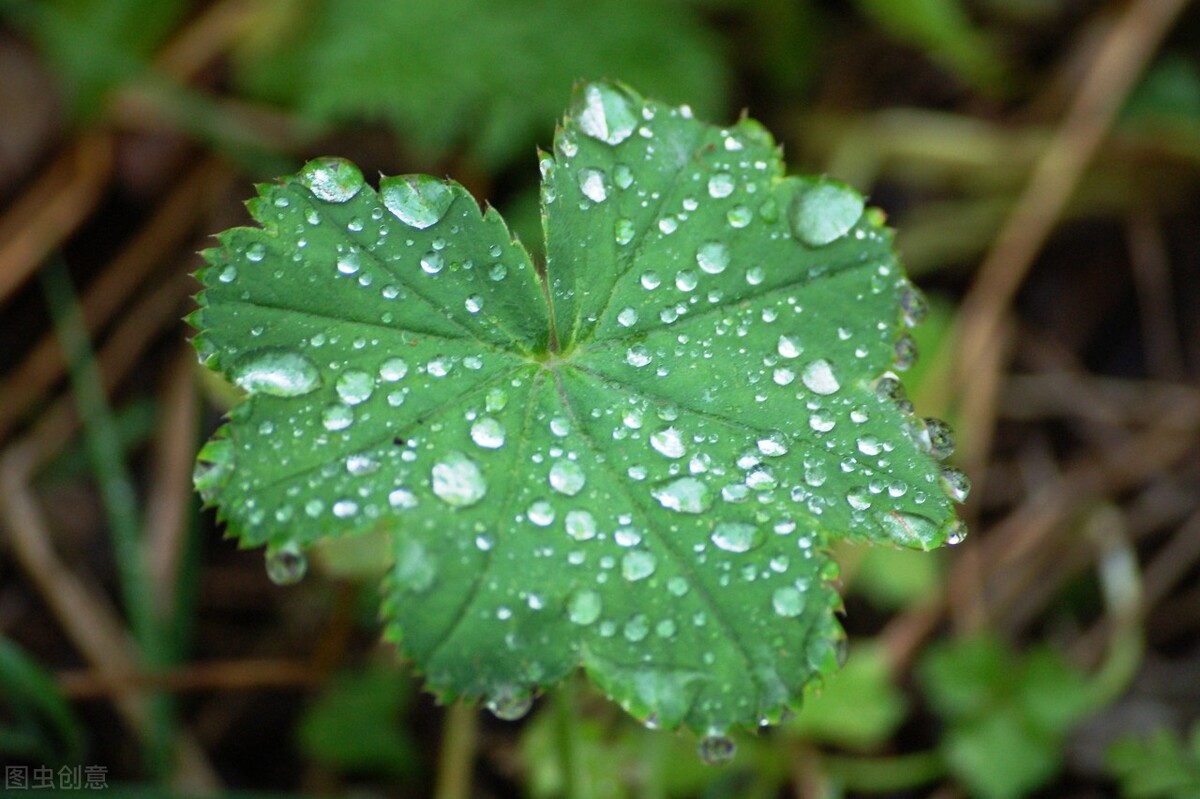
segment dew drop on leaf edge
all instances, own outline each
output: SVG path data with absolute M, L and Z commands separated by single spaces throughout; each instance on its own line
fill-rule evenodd
M 426 229 L 438 223 L 445 215 L 454 199 L 453 191 L 446 182 L 427 175 L 405 175 L 381 178 L 379 193 L 385 207 L 403 223 L 417 229 Z
M 281 586 L 292 585 L 301 581 L 307 572 L 307 558 L 296 544 L 287 544 L 277 547 L 268 547 L 265 556 L 266 571 L 269 579 L 275 584 Z
M 298 176 L 299 183 L 309 190 L 315 197 L 323 201 L 333 203 L 344 203 L 354 198 L 364 186 L 363 174 L 355 164 L 343 158 L 331 157 L 323 157 L 308 162 L 301 170 Z

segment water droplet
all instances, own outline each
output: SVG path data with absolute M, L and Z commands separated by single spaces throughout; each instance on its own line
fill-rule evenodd
M 373 473 L 377 471 L 381 468 L 381 463 L 371 455 L 367 453 L 357 453 L 346 456 L 345 465 L 348 472 L 352 475 L 361 476 Z
M 632 134 L 637 124 L 637 119 L 631 98 L 618 88 L 605 84 L 588 84 L 577 98 L 573 109 L 575 118 L 580 128 L 586 135 L 611 145 L 620 144 Z
M 506 406 L 508 399 L 507 392 L 502 388 L 498 387 L 494 387 L 489 389 L 485 397 L 485 406 L 488 412 L 497 413 L 503 410 Z
M 585 541 L 594 538 L 597 532 L 596 522 L 592 514 L 585 510 L 571 510 L 566 514 L 565 525 L 568 535 L 576 541 Z
M 940 480 L 942 488 L 950 499 L 958 503 L 962 503 L 966 501 L 971 488 L 971 482 L 965 473 L 955 467 L 943 466 L 940 471 Z
M 441 271 L 444 267 L 444 257 L 439 253 L 431 251 L 423 256 L 420 261 L 420 265 L 423 271 L 428 274 L 435 274 Z
M 618 323 L 624 327 L 632 327 L 638 320 L 638 313 L 633 307 L 626 307 L 620 311 L 617 317 Z
M 506 684 L 490 694 L 485 703 L 486 707 L 496 718 L 507 721 L 516 721 L 527 715 L 532 706 L 533 698 L 529 692 Z
M 427 175 L 405 175 L 381 178 L 379 193 L 385 207 L 404 224 L 417 229 L 426 229 L 439 222 L 445 215 L 454 199 L 450 184 Z
M 532 503 L 527 511 L 527 515 L 530 521 L 534 524 L 541 527 L 546 527 L 553 523 L 556 516 L 553 506 L 547 500 L 537 500 Z
M 474 294 L 467 297 L 464 302 L 465 309 L 471 314 L 475 314 L 481 311 L 483 307 L 483 299 L 479 294 Z
M 507 268 L 505 264 L 501 263 L 494 263 L 489 269 L 489 276 L 491 280 L 498 282 L 503 281 L 507 274 Z
M 760 285 L 765 279 L 765 270 L 760 266 L 756 266 L 747 270 L 745 276 L 746 282 L 750 285 Z
M 614 168 L 613 173 L 614 181 L 619 188 L 623 190 L 628 188 L 632 185 L 634 178 L 633 172 L 629 166 L 625 164 L 617 164 Z
M 650 270 L 642 274 L 640 281 L 644 289 L 649 290 L 655 289 L 661 284 L 661 280 L 658 274 L 652 270 Z
M 672 427 L 668 427 L 653 433 L 650 437 L 650 445 L 663 456 L 673 459 L 681 458 L 686 453 L 682 435 L 678 430 Z
M 648 578 L 656 571 L 657 559 L 652 553 L 644 550 L 632 550 L 623 556 L 621 566 L 622 574 L 626 580 L 633 582 Z
M 732 194 L 735 188 L 735 184 L 732 176 L 726 172 L 719 172 L 710 177 L 707 185 L 709 195 L 715 199 L 725 198 Z
M 586 476 L 583 470 L 576 462 L 568 460 L 559 460 L 554 463 L 549 472 L 549 484 L 558 492 L 568 496 L 573 496 L 579 493 L 586 483 Z
M 680 291 L 689 292 L 695 289 L 698 283 L 698 278 L 695 272 L 687 269 L 676 274 L 675 280 L 676 286 Z
M 452 507 L 467 507 L 475 504 L 483 498 L 487 491 L 487 483 L 478 465 L 464 453 L 457 451 L 451 451 L 432 467 L 432 489 L 434 494 Z
M 907 280 L 902 280 L 899 286 L 899 300 L 904 324 L 909 327 L 914 327 L 920 324 L 928 315 L 929 307 L 925 298 L 918 288 Z
M 330 431 L 335 431 L 344 429 L 352 423 L 354 419 L 354 412 L 350 407 L 342 403 L 335 403 L 326 407 L 322 413 L 322 423 L 325 428 Z
M 369 399 L 374 389 L 374 378 L 365 371 L 357 370 L 347 370 L 340 375 L 336 381 L 335 388 L 340 398 L 349 405 L 357 405 Z
M 890 511 L 879 514 L 878 518 L 885 533 L 895 542 L 909 547 L 918 546 L 928 549 L 938 534 L 938 526 L 930 519 L 922 515 L 906 512 Z
M 810 181 L 798 192 L 790 207 L 789 219 L 793 235 L 805 244 L 814 247 L 822 247 L 846 235 L 862 216 L 865 204 L 861 195 L 852 188 L 840 182 L 826 179 Z
M 727 246 L 721 242 L 713 241 L 702 244 L 697 251 L 696 260 L 701 270 L 709 274 L 719 274 L 726 269 L 730 261 L 730 256 Z
M 356 196 L 364 185 L 363 173 L 355 164 L 342 158 L 327 157 L 310 160 L 300 171 L 297 178 L 299 183 L 307 188 L 314 196 L 323 201 L 335 203 L 344 203 Z
M 357 503 L 352 500 L 344 499 L 335 502 L 332 509 L 334 516 L 340 519 L 346 519 L 355 516 L 358 512 L 359 508 Z
M 724 766 L 731 762 L 736 754 L 736 743 L 730 738 L 722 734 L 710 734 L 702 738 L 698 746 L 698 754 L 703 762 L 711 766 Z
M 800 342 L 798 337 L 784 335 L 779 337 L 777 348 L 777 352 L 781 357 L 791 359 L 798 357 L 803 351 L 803 346 Z
M 809 390 L 820 395 L 829 395 L 837 392 L 840 388 L 840 384 L 833 371 L 832 365 L 826 359 L 818 359 L 811 362 L 804 367 L 802 374 L 802 381 Z
M 494 418 L 485 416 L 478 419 L 473 423 L 470 432 L 471 437 L 475 444 L 485 449 L 498 449 L 504 445 L 506 432 L 502 424 Z
M 572 594 L 567 603 L 568 618 L 571 622 L 583 626 L 592 624 L 600 617 L 602 610 L 602 598 L 596 591 L 589 589 L 581 589 Z
M 627 349 L 626 356 L 626 362 L 634 367 L 639 368 L 646 366 L 651 362 L 652 357 L 644 346 L 640 345 L 636 345 Z
M 748 206 L 742 205 L 738 205 L 728 211 L 726 218 L 730 226 L 736 229 L 746 228 L 753 219 L 753 211 Z
M 797 588 L 793 586 L 785 586 L 775 590 L 772 596 L 772 606 L 777 615 L 786 618 L 793 618 L 798 616 L 803 612 L 805 603 L 803 593 Z
M 632 241 L 636 234 L 634 223 L 629 218 L 618 218 L 614 224 L 614 234 L 615 240 L 618 245 L 625 245 Z
M 712 497 L 708 484 L 701 480 L 694 477 L 682 477 L 651 490 L 652 495 L 664 508 L 682 513 L 697 514 L 707 511 L 712 506 Z
M 290 543 L 277 547 L 268 547 L 265 558 L 267 576 L 276 585 L 292 585 L 301 581 L 307 572 L 307 558 L 297 545 Z
M 795 378 L 795 373 L 792 369 L 784 367 L 777 367 L 773 372 L 773 380 L 777 385 L 784 386 L 791 384 Z
M 944 460 L 953 454 L 955 446 L 955 436 L 951 427 L 944 420 L 930 417 L 924 420 L 924 433 L 923 438 L 928 440 L 928 451 L 930 455 L 939 460 Z
M 713 543 L 722 550 L 737 553 L 745 552 L 760 546 L 766 539 L 759 526 L 742 522 L 719 522 L 714 528 L 710 537 Z
M 609 191 L 608 177 L 602 170 L 591 168 L 585 168 L 578 172 L 578 179 L 580 190 L 587 198 L 596 203 L 601 203 L 607 199 Z
M 967 524 L 960 519 L 955 519 L 949 527 L 946 539 L 946 543 L 952 546 L 962 543 L 966 538 L 968 534 Z
M 266 252 L 265 246 L 259 242 L 255 242 L 246 249 L 245 255 L 247 259 L 252 262 L 260 262 L 265 258 Z
M 900 371 L 906 371 L 914 365 L 919 355 L 918 349 L 915 340 L 909 333 L 904 332 L 895 340 L 893 367 Z
M 414 508 L 418 505 L 418 501 L 413 491 L 405 487 L 397 487 L 388 494 L 388 500 L 391 507 L 398 509 L 410 509 Z
M 643 614 L 639 613 L 630 618 L 626 623 L 623 630 L 624 637 L 629 641 L 635 643 L 645 639 L 649 632 L 649 623 L 647 617 Z
M 310 393 L 321 385 L 320 375 L 314 363 L 302 354 L 284 349 L 269 348 L 252 351 L 237 363 L 233 375 L 234 382 L 245 391 L 280 397 L 295 397 Z
M 406 361 L 403 358 L 395 357 L 387 359 L 381 366 L 379 373 L 381 379 L 387 382 L 396 382 L 402 379 L 407 375 L 409 367 Z

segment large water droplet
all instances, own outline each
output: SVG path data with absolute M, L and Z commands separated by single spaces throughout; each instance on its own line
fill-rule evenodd
M 573 496 L 579 493 L 586 483 L 586 476 L 583 470 L 576 462 L 568 460 L 559 460 L 554 463 L 549 472 L 549 484 L 558 492 L 568 496 Z
M 638 317 L 637 311 L 631 307 L 626 307 L 618 313 L 617 320 L 620 325 L 624 327 L 630 327 L 637 323 Z
M 929 309 L 928 303 L 922 293 L 909 280 L 905 280 L 900 283 L 899 290 L 899 299 L 902 312 L 902 318 L 905 325 L 909 327 L 914 327 L 920 324 L 927 316 Z
M 527 715 L 532 706 L 533 699 L 531 694 L 526 690 L 505 684 L 490 694 L 485 703 L 488 710 L 498 719 L 509 721 L 519 720 Z
M 712 506 L 712 495 L 707 483 L 694 477 L 682 477 L 651 490 L 652 495 L 664 508 L 682 513 L 697 514 L 707 511 Z
M 943 466 L 940 472 L 940 481 L 943 489 L 949 498 L 955 502 L 962 503 L 967 500 L 971 487 L 971 482 L 965 473 L 955 467 Z
M 939 532 L 938 526 L 932 519 L 915 513 L 896 511 L 890 511 L 879 514 L 878 518 L 885 533 L 894 541 L 905 546 L 929 549 Z
M 339 203 L 347 202 L 358 194 L 364 184 L 362 172 L 356 165 L 345 159 L 333 157 L 325 157 L 309 161 L 300 171 L 297 178 L 300 184 L 306 187 L 315 197 L 326 202 Z
M 407 362 L 402 358 L 394 357 L 388 359 L 381 365 L 379 374 L 381 379 L 387 382 L 396 382 L 402 379 L 407 375 L 409 368 Z
M 502 424 L 494 418 L 485 416 L 478 419 L 472 424 L 470 435 L 475 444 L 486 449 L 498 449 L 504 445 L 506 432 Z
M 276 585 L 291 585 L 299 582 L 305 576 L 307 569 L 307 558 L 297 545 L 289 543 L 278 547 L 269 547 L 266 552 L 266 571 L 269 579 Z
M 340 398 L 349 405 L 356 405 L 366 401 L 372 395 L 374 388 L 374 378 L 365 371 L 351 369 L 342 373 L 336 381 L 335 388 Z
M 426 229 L 439 222 L 445 215 L 454 199 L 451 187 L 445 182 L 428 175 L 405 175 L 382 178 L 380 182 L 380 196 L 385 207 L 403 223 L 417 229 Z
M 698 753 L 703 762 L 711 766 L 721 766 L 726 765 L 732 761 L 736 754 L 736 743 L 730 737 L 720 734 L 708 734 L 698 744 Z
M 809 390 L 820 395 L 829 395 L 837 392 L 840 388 L 840 384 L 833 371 L 832 365 L 826 359 L 818 359 L 811 362 L 804 367 L 802 374 L 802 381 Z
M 746 552 L 759 546 L 764 542 L 765 536 L 758 525 L 741 522 L 720 522 L 714 527 L 711 537 L 712 542 L 722 550 L 738 553 Z
M 810 182 L 798 192 L 790 207 L 789 218 L 793 234 L 803 243 L 815 247 L 825 246 L 847 234 L 862 216 L 865 206 L 862 196 L 852 188 L 840 182 L 827 179 L 821 179 Z
M 451 451 L 432 467 L 432 489 L 434 494 L 452 507 L 466 507 L 476 504 L 487 494 L 487 483 L 478 465 L 464 453 L 457 451 Z
M 927 441 L 929 454 L 939 460 L 944 460 L 953 454 L 955 446 L 955 438 L 953 430 L 945 421 L 933 417 L 929 417 L 924 420 L 923 444 Z
M 314 363 L 302 354 L 284 349 L 271 348 L 251 351 L 236 364 L 233 374 L 234 383 L 250 393 L 260 393 L 280 397 L 294 397 L 308 394 L 320 386 L 321 382 L 319 373 Z
M 637 124 L 637 119 L 631 98 L 618 88 L 604 84 L 588 84 L 576 99 L 574 110 L 574 116 L 581 130 L 590 137 L 612 145 L 620 144 L 632 134 Z
M 322 413 L 322 424 L 328 431 L 335 431 L 344 429 L 350 426 L 354 420 L 354 412 L 350 407 L 343 403 L 333 403 L 325 408 Z
M 718 274 L 724 271 L 730 263 L 730 256 L 727 246 L 721 242 L 713 241 L 702 244 L 697 250 L 696 259 L 701 270 L 709 274 Z
M 708 184 L 708 193 L 712 198 L 718 199 L 727 197 L 734 192 L 735 184 L 733 178 L 728 172 L 719 172 L 710 177 Z
M 583 589 L 575 592 L 569 599 L 567 606 L 569 621 L 582 626 L 590 625 L 598 619 L 602 611 L 602 598 L 596 591 L 589 589 Z

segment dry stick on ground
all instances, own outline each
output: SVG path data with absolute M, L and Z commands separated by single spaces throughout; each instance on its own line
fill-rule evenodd
M 4 302 L 28 280 L 50 253 L 58 249 L 92 212 L 111 176 L 113 164 L 112 141 L 108 135 L 93 133 L 81 136 L 66 148 L 0 219 L 0 305 Z
M 959 386 L 974 378 L 974 366 L 998 333 L 1002 320 L 1021 283 L 1052 230 L 1138 76 L 1179 13 L 1187 4 L 1187 0 L 1134 0 L 1099 49 L 1059 129 L 1035 167 L 1028 184 L 1002 228 L 960 310 L 956 376 Z
M 142 541 L 158 618 L 167 619 L 174 613 L 177 595 L 174 589 L 189 527 L 189 513 L 192 497 L 192 469 L 195 456 L 195 441 L 197 430 L 198 403 L 194 381 L 195 357 L 190 346 L 185 343 L 180 348 L 157 403 L 160 415 L 155 441 L 151 482 L 143 516 L 144 529 Z
M 320 684 L 326 675 L 310 663 L 275 659 L 248 659 L 243 660 L 196 663 L 152 674 L 130 672 L 122 674 L 102 673 L 93 670 L 59 673 L 59 684 L 65 695 L 73 699 L 86 699 L 112 696 L 130 690 L 178 693 L 215 690 L 224 691 L 269 688 L 310 688 Z
M 230 169 L 214 159 L 207 159 L 186 175 L 160 205 L 151 219 L 127 244 L 86 291 L 80 303 L 85 327 L 92 333 L 104 326 L 125 306 L 132 294 L 184 244 L 199 220 L 224 196 L 224 190 L 231 180 Z M 0 394 L 6 398 L 0 409 L 0 440 L 4 437 L 18 420 L 44 397 L 45 393 L 63 376 L 65 367 L 58 338 L 51 333 L 46 335 L 0 385 Z

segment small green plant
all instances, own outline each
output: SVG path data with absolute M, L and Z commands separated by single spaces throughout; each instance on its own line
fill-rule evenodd
M 787 177 L 772 136 L 749 118 L 722 129 L 609 82 L 579 86 L 550 153 L 540 154 L 547 263 L 538 268 L 492 208 L 481 209 L 460 185 L 423 175 L 384 177 L 375 191 L 347 161 L 323 158 L 261 191 L 249 208 L 261 227 L 229 229 L 206 255 L 195 342 L 202 359 L 248 394 L 200 454 L 195 483 L 244 546 L 266 546 L 271 578 L 284 584 L 304 574 L 304 549 L 335 536 L 382 535 L 392 560 L 383 584 L 385 628 L 440 698 L 482 700 L 501 719 L 522 717 L 536 693 L 582 668 L 596 685 L 646 725 L 695 730 L 709 763 L 732 756 L 731 729 L 779 722 L 809 683 L 836 669 L 842 633 L 829 546 L 840 537 L 928 549 L 965 535 L 953 508 L 968 492 L 964 475 L 939 463 L 953 447 L 944 423 L 915 416 L 895 374 L 916 355 L 905 329 L 919 321 L 925 305 L 896 260 L 882 215 L 852 189 L 831 179 Z

